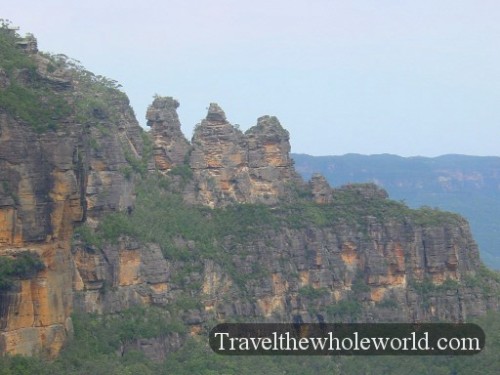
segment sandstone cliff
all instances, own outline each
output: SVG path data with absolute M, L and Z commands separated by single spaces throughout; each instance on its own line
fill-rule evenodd
M 173 166 L 184 164 L 184 157 L 188 155 L 188 164 L 194 176 L 194 183 L 185 193 L 186 200 L 192 203 L 200 203 L 212 207 L 222 206 L 233 203 L 254 203 L 275 204 L 289 196 L 289 184 L 302 182 L 293 169 L 290 154 L 289 134 L 275 117 L 265 116 L 258 118 L 258 124 L 244 133 L 227 121 L 224 111 L 215 103 L 210 104 L 206 118 L 196 127 L 189 147 L 180 130 L 180 126 L 175 109 L 179 104 L 171 98 L 155 99 L 148 112 L 148 122 L 153 130 L 155 149 L 155 165 L 158 170 L 167 170 Z M 162 112 L 164 117 L 171 119 L 161 122 L 152 119 L 158 117 L 160 105 L 169 109 Z M 168 157 L 165 150 L 171 150 Z
M 0 112 L 0 255 L 15 259 L 17 254 L 29 251 L 40 255 L 46 267 L 30 279 L 18 280 L 12 287 L 0 291 L 2 331 L 0 341 L 1 352 L 27 354 L 45 353 L 51 356 L 56 355 L 72 330 L 70 315 L 73 310 L 73 286 L 75 258 L 71 251 L 74 224 L 85 221 L 95 223 L 100 215 L 129 207 L 133 204 L 133 182 L 125 177 L 122 169 L 129 165 L 127 158 L 136 158 L 142 149 L 141 130 L 125 97 L 88 72 L 76 69 L 63 59 L 39 54 L 35 48 L 24 48 L 19 54 L 13 49 L 5 52 L 18 59 L 26 59 L 26 67 L 3 69 L 5 77 L 2 94 L 4 99 Z M 51 101 L 59 106 L 50 109 L 54 113 L 47 118 L 42 108 L 33 107 L 26 109 L 20 105 L 33 106 L 29 99 L 39 95 L 40 105 Z M 9 35 L 2 34 L 2 38 L 9 42 L 15 37 L 14 32 L 8 31 Z M 36 45 L 32 38 L 28 46 Z M 39 119 L 39 124 L 33 122 L 32 118 Z
M 185 138 L 181 130 L 180 123 L 176 110 L 180 104 L 171 97 L 157 97 L 148 109 L 146 117 L 147 119 L 147 125 L 151 127 L 151 134 L 154 141 L 154 163 L 156 168 L 160 171 L 167 171 L 178 165 L 184 164 L 190 148 L 190 144 Z
M 244 320 L 271 321 L 377 321 L 462 320 L 498 307 L 497 283 L 482 266 L 466 221 L 455 215 L 432 210 L 412 210 L 387 198 L 387 193 L 373 185 L 352 185 L 333 190 L 321 176 L 315 176 L 307 185 L 296 175 L 290 155 L 289 134 L 274 116 L 263 116 L 245 134 L 228 122 L 220 106 L 211 103 L 206 117 L 195 129 L 191 144 L 183 136 L 176 110 L 179 103 L 171 98 L 156 97 L 146 114 L 151 133 L 142 132 L 125 97 L 112 81 L 94 75 L 66 58 L 41 54 L 32 40 L 25 48 L 14 43 L 9 52 L 25 65 L 16 68 L 0 66 L 0 220 L 0 253 L 2 261 L 19 259 L 28 251 L 44 264 L 26 273 L 9 273 L 9 282 L 0 291 L 1 353 L 56 356 L 72 331 L 71 312 L 93 312 L 116 317 L 136 305 L 159 307 L 163 320 L 187 326 L 184 335 L 201 333 L 218 321 Z M 162 359 L 162 350 L 175 350 L 184 340 L 177 330 L 161 336 L 125 341 L 121 351 L 145 347 L 153 357 Z M 20 107 L 19 99 L 32 99 L 41 106 Z M 2 31 L 6 41 L 20 39 L 11 32 Z

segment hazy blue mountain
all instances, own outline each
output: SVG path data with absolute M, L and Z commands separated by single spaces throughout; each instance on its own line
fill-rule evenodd
M 402 157 L 388 154 L 374 155 L 349 154 L 341 156 L 323 156 L 317 157 L 301 154 L 293 154 L 297 171 L 307 180 L 315 171 L 324 175 L 333 187 L 354 182 L 373 182 L 385 188 L 393 199 L 405 201 L 410 207 L 429 206 L 460 213 L 469 220 L 473 233 L 481 251 L 482 258 L 489 266 L 500 269 L 500 157 L 484 157 L 460 155 L 446 155 L 432 158 L 426 157 Z

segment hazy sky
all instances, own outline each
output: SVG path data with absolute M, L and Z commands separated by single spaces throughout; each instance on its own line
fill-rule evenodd
M 190 140 L 194 126 L 205 116 L 209 102 L 217 102 L 225 110 L 229 121 L 245 130 L 256 123 L 258 117 L 265 114 L 276 115 L 290 132 L 293 152 L 320 155 L 355 153 L 391 153 L 407 156 L 413 155 L 434 156 L 447 153 L 459 153 L 477 155 L 500 155 L 500 2 L 496 0 L 258 0 L 249 1 L 225 0 L 95 1 L 46 0 L 42 1 L 2 0 L 0 18 L 9 19 L 24 32 L 33 32 L 38 39 L 40 50 L 65 54 L 78 60 L 90 71 L 118 80 L 130 98 L 140 123 L 145 126 L 145 111 L 155 93 L 176 98 L 181 104 L 179 111 L 184 133 Z

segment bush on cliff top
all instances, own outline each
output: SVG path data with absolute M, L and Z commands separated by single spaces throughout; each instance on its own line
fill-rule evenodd
M 16 254 L 15 258 L 11 258 L 4 256 L 0 256 L 0 290 L 7 290 L 12 287 L 16 279 L 27 279 L 33 277 L 38 272 L 44 269 L 45 267 L 38 254 L 27 251 Z
M 107 124 L 111 122 L 117 122 L 121 115 L 121 106 L 116 104 L 120 102 L 128 104 L 128 97 L 118 89 L 122 87 L 115 81 L 103 76 L 93 74 L 87 70 L 78 62 L 63 55 L 54 55 L 46 53 L 39 53 L 46 62 L 41 64 L 35 60 L 34 55 L 25 52 L 17 45 L 24 39 L 16 31 L 10 27 L 10 22 L 0 19 L 0 78 L 5 75 L 6 81 L 6 86 L 0 89 L 0 109 L 31 127 L 39 133 L 57 129 L 60 122 L 69 116 L 74 115 L 74 119 L 80 124 L 93 125 L 104 133 L 107 131 Z M 53 80 L 55 71 L 64 72 L 64 79 L 72 80 L 70 92 L 66 89 L 61 90 L 54 87 L 54 83 L 60 83 L 60 77 Z
M 62 95 L 49 86 L 46 81 L 41 78 L 37 71 L 37 67 L 32 57 L 17 47 L 16 43 L 23 39 L 15 31 L 9 28 L 8 22 L 2 20 L 0 24 L 0 70 L 4 72 L 9 82 L 8 86 L 0 90 L 0 108 L 5 110 L 10 115 L 17 118 L 31 126 L 36 132 L 43 132 L 56 129 L 57 121 L 70 114 L 71 110 L 67 102 Z

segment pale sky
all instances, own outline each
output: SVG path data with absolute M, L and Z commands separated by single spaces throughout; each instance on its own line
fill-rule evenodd
M 128 95 L 141 125 L 145 126 L 145 112 L 155 93 L 176 98 L 180 103 L 179 113 L 184 133 L 190 140 L 193 128 L 205 115 L 209 102 L 217 102 L 225 111 L 229 121 L 245 130 L 255 124 L 257 118 L 265 114 L 276 115 L 291 135 L 292 152 L 322 155 L 394 153 L 404 156 L 434 156 L 450 153 L 477 155 L 500 155 L 500 1 L 496 0 L 279 0 L 165 0 L 161 1 L 103 0 L 70 1 L 66 0 L 23 1 L 1 0 L 0 16 L 21 27 L 21 33 L 32 32 L 38 39 L 40 50 L 65 54 L 80 61 L 90 71 L 119 81 Z

